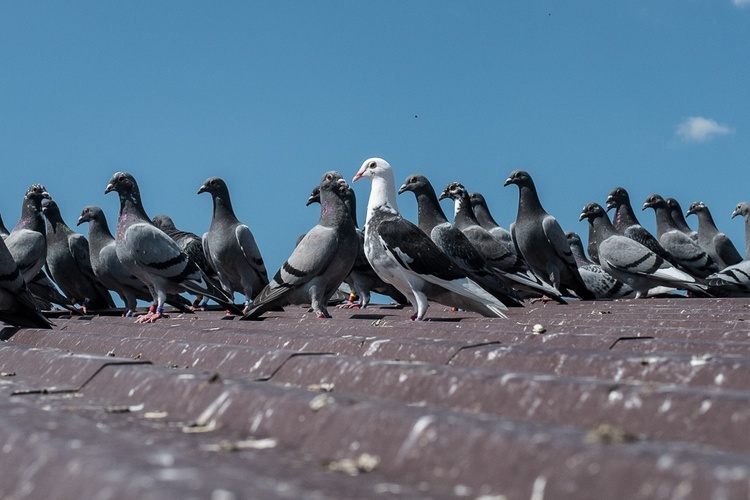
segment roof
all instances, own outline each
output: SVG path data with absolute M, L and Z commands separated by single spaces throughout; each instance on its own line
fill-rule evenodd
M 750 353 L 749 302 L 744 299 L 669 298 L 602 302 L 540 303 L 509 310 L 506 320 L 432 307 L 425 322 L 409 323 L 410 310 L 374 305 L 365 310 L 335 310 L 333 319 L 319 320 L 300 307 L 266 315 L 262 322 L 242 322 L 215 311 L 172 316 L 153 325 L 134 324 L 132 318 L 90 316 L 55 319 L 54 330 L 3 328 L 0 346 L 0 436 L 3 498 L 417 498 L 456 497 L 479 498 L 747 498 L 750 494 Z

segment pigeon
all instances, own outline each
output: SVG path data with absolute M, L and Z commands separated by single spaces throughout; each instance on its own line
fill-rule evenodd
M 73 303 L 81 304 L 83 313 L 88 313 L 89 309 L 100 310 L 116 307 L 107 288 L 100 283 L 95 276 L 91 265 L 88 240 L 82 235 L 74 232 L 65 224 L 56 201 L 46 198 L 42 203 L 42 210 L 47 220 L 47 254 L 46 263 L 49 274 L 60 289 Z
M 698 232 L 690 228 L 686 220 L 679 202 L 674 198 L 669 197 L 665 201 L 675 227 L 682 232 L 687 235 L 692 239 L 697 242 L 698 238 Z
M 486 200 L 482 194 L 477 192 L 470 193 L 471 206 L 477 221 L 481 227 L 488 231 L 494 237 L 499 241 L 510 251 L 514 253 L 517 251 L 510 232 L 497 224 L 489 210 Z
M 661 286 L 678 288 L 691 291 L 705 296 L 707 287 L 696 278 L 689 274 L 678 269 L 642 244 L 619 233 L 610 221 L 603 207 L 596 203 L 590 203 L 583 207 L 579 220 L 587 219 L 590 224 L 596 225 L 597 246 L 599 250 L 601 267 L 610 275 L 633 288 L 636 292 L 636 298 L 646 297 L 650 289 Z
M 25 194 L 19 221 L 4 241 L 16 262 L 24 280 L 28 283 L 39 273 L 44 265 L 47 251 L 45 222 L 41 204 L 42 200 L 50 198 L 49 194 L 42 184 L 32 184 Z
M 126 269 L 146 284 L 149 289 L 153 302 L 147 314 L 138 317 L 137 322 L 154 322 L 164 316 L 164 305 L 168 293 L 179 293 L 185 291 L 210 297 L 227 309 L 239 312 L 229 296 L 209 283 L 204 273 L 188 257 L 168 235 L 154 226 L 144 210 L 138 185 L 134 177 L 127 172 L 117 172 L 111 177 L 104 194 L 115 191 L 119 194 L 120 208 L 115 239 L 117 256 Z
M 712 216 L 706 204 L 702 202 L 694 202 L 690 206 L 685 215 L 695 214 L 698 219 L 698 237 L 697 242 L 712 259 L 716 262 L 720 269 L 739 263 L 743 260 L 740 254 L 732 242 L 727 235 L 719 231 L 715 224 Z
M 216 280 L 217 276 L 215 271 L 210 264 L 205 254 L 201 237 L 194 233 L 177 229 L 172 219 L 163 213 L 152 218 L 152 222 L 155 226 L 169 235 L 188 256 L 191 260 L 197 264 L 215 287 L 221 286 Z M 197 295 L 192 307 L 199 307 L 203 298 L 201 295 Z
M 88 236 L 91 266 L 98 281 L 120 296 L 125 305 L 124 316 L 131 317 L 136 313 L 137 300 L 151 301 L 151 296 L 145 283 L 126 270 L 117 256 L 115 243 L 115 239 L 109 230 L 105 214 L 99 206 L 88 206 L 83 208 L 81 215 L 78 219 L 77 225 L 89 222 Z M 190 313 L 190 302 L 178 294 L 168 294 L 167 302 L 182 312 Z
M 353 189 L 349 185 L 343 192 L 345 204 L 348 208 L 357 232 L 360 244 L 353 268 L 344 281 L 349 287 L 351 292 L 345 303 L 337 305 L 338 308 L 365 308 L 369 305 L 372 292 L 388 296 L 399 305 L 409 303 L 405 296 L 392 285 L 383 281 L 372 268 L 368 261 L 364 252 L 364 233 L 359 227 L 356 212 L 356 196 Z M 317 185 L 312 191 L 305 206 L 315 203 L 320 203 L 320 189 Z M 336 171 L 326 173 L 343 179 L 340 173 Z M 305 236 L 303 234 L 296 244 Z
M 750 258 L 750 202 L 739 202 L 736 207 L 732 213 L 731 218 L 741 215 L 743 217 L 745 225 L 745 237 L 746 255 L 746 259 Z
M 506 306 L 471 279 L 454 264 L 423 231 L 400 215 L 397 204 L 394 175 L 389 162 L 379 158 L 370 158 L 364 162 L 354 177 L 353 183 L 362 178 L 370 178 L 372 183 L 368 204 L 365 228 L 365 253 L 374 270 L 383 280 L 392 284 L 406 296 L 414 309 L 411 320 L 422 321 L 429 306 L 428 299 L 450 307 L 456 307 L 476 312 L 489 317 L 505 317 Z
M 327 308 L 328 301 L 351 270 L 357 255 L 360 243 L 353 220 L 343 198 L 344 192 L 348 185 L 345 180 L 326 173 L 319 184 L 321 212 L 317 225 L 310 229 L 296 247 L 291 255 L 277 272 L 269 284 L 264 287 L 253 301 L 242 319 L 256 319 L 272 307 L 284 306 L 292 304 L 310 304 L 318 318 L 330 318 Z
M 519 307 L 523 305 L 516 293 L 497 271 L 490 266 L 480 252 L 460 229 L 449 222 L 445 216 L 433 187 L 428 179 L 424 175 L 415 174 L 407 177 L 405 182 L 398 191 L 398 195 L 411 190 L 416 196 L 418 208 L 418 224 L 420 229 L 431 238 L 434 243 L 464 272 L 486 290 L 508 307 Z M 492 241 L 502 247 L 500 243 L 487 233 Z M 465 209 L 471 211 L 470 202 Z
M 704 278 L 711 274 L 719 271 L 719 267 L 707 253 L 691 237 L 680 230 L 675 224 L 665 200 L 658 193 L 649 196 L 643 206 L 644 210 L 648 208 L 654 209 L 656 216 L 656 222 L 657 236 L 660 243 L 672 256 L 672 261 L 678 264 L 681 269 L 699 278 Z
M 38 328 L 51 328 L 52 324 L 39 310 L 22 276 L 14 259 L 3 240 L 0 240 L 0 320 L 8 324 L 19 327 Z
M 224 180 L 218 177 L 211 177 L 205 181 L 199 189 L 198 194 L 209 192 L 213 200 L 213 213 L 209 231 L 202 236 L 203 247 L 207 260 L 216 272 L 222 287 L 229 295 L 238 292 L 245 295 L 245 314 L 248 310 L 249 305 L 261 290 L 269 284 L 268 274 L 259 249 L 248 226 L 240 222 L 235 215 L 227 186 Z
M 576 232 L 567 231 L 566 237 L 570 246 L 579 269 L 582 278 L 587 287 L 595 294 L 598 300 L 606 300 L 635 297 L 636 292 L 630 286 L 618 280 L 604 270 L 602 266 L 594 263 L 586 257 L 580 237 Z
M 530 268 L 538 277 L 554 287 L 563 294 L 573 295 L 585 300 L 594 300 L 595 296 L 585 285 L 581 277 L 564 233 L 556 219 L 545 211 L 541 204 L 533 180 L 527 171 L 517 170 L 510 174 L 504 185 L 516 184 L 519 189 L 518 217 L 511 228 L 511 232 L 520 254 Z
M 456 182 L 448 184 L 441 194 L 439 200 L 450 198 L 454 200 L 454 226 L 466 236 L 469 241 L 478 251 L 491 267 L 495 269 L 508 283 L 517 288 L 523 297 L 535 298 L 545 296 L 564 304 L 566 303 L 557 290 L 537 277 L 526 265 L 521 257 L 517 254 L 509 251 L 501 244 L 485 229 L 480 226 L 471 207 L 470 197 L 464 186 Z

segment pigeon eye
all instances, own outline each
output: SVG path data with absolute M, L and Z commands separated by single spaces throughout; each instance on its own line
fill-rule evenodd
M 216 180 L 211 180 L 210 183 L 211 186 L 216 185 Z
M 376 162 L 375 161 L 371 162 L 368 166 L 368 168 L 373 169 L 376 167 Z
M 125 176 L 123 176 L 121 175 L 118 179 L 119 182 L 124 182 L 125 180 Z

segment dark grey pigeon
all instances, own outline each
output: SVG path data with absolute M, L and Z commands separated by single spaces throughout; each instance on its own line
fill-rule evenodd
M 19 221 L 4 241 L 17 264 L 20 272 L 27 283 L 31 281 L 41 270 L 45 263 L 47 248 L 45 223 L 41 204 L 43 199 L 48 199 L 49 195 L 42 184 L 32 184 L 25 194 Z
M 204 251 L 202 240 L 199 236 L 194 233 L 178 229 L 171 218 L 164 214 L 156 215 L 152 220 L 154 225 L 169 235 L 188 256 L 191 260 L 197 264 L 206 275 L 215 287 L 220 287 L 217 274 L 209 262 Z M 203 298 L 199 294 L 193 303 L 193 307 L 199 307 Z
M 653 194 L 646 199 L 642 209 L 652 208 L 655 212 L 657 235 L 659 242 L 670 254 L 674 263 L 678 264 L 680 268 L 694 276 L 702 278 L 719 271 L 719 267 L 707 253 L 699 246 L 697 242 L 678 228 L 674 222 L 664 198 L 657 194 Z
M 586 285 L 596 296 L 598 300 L 610 300 L 614 299 L 635 297 L 636 293 L 630 286 L 618 280 L 604 270 L 601 265 L 596 264 L 586 257 L 581 239 L 577 233 L 568 231 L 566 235 L 583 280 Z
M 204 252 L 209 263 L 216 272 L 224 291 L 231 295 L 234 291 L 245 295 L 245 307 L 243 312 L 247 312 L 250 303 L 264 287 L 268 285 L 268 274 L 259 249 L 250 228 L 238 220 L 233 209 L 228 188 L 224 180 L 218 177 L 211 177 L 205 181 L 199 189 L 198 194 L 206 192 L 211 194 L 213 201 L 213 213 L 209 230 L 202 238 Z
M 683 214 L 683 211 L 678 201 L 674 198 L 665 198 L 666 204 L 675 227 L 695 241 L 698 242 L 698 232 L 690 228 Z
M 521 255 L 529 267 L 538 277 L 554 287 L 564 295 L 576 296 L 585 300 L 595 300 L 595 296 L 585 285 L 581 277 L 564 233 L 556 219 L 545 211 L 540 202 L 535 185 L 529 173 L 522 170 L 516 170 L 510 174 L 504 185 L 516 184 L 519 189 L 519 198 L 517 219 L 511 228 L 511 233 Z
M 317 224 L 302 239 L 268 285 L 262 289 L 248 309 L 243 319 L 256 319 L 271 308 L 292 305 L 310 304 L 314 313 L 320 318 L 330 318 L 327 308 L 328 302 L 353 267 L 360 243 L 349 210 L 344 203 L 343 192 L 349 185 L 342 179 L 336 179 L 329 175 L 325 175 L 319 186 L 320 192 L 321 214 Z
M 127 271 L 117 256 L 114 236 L 110 232 L 104 212 L 99 206 L 87 206 L 82 211 L 81 215 L 78 219 L 77 225 L 88 222 L 89 247 L 91 264 L 95 276 L 104 286 L 118 294 L 125 304 L 124 316 L 129 317 L 135 315 L 137 307 L 137 300 L 152 301 L 147 285 Z M 166 302 L 184 312 L 190 312 L 190 303 L 180 295 L 169 294 Z
M 506 247 L 511 253 L 516 253 L 516 246 L 512 239 L 511 233 L 496 222 L 489 210 L 485 197 L 479 192 L 470 193 L 470 199 L 473 212 L 479 225 L 486 230 Z
M 500 243 L 485 229 L 480 226 L 472 209 L 469 195 L 464 186 L 456 182 L 448 184 L 440 196 L 439 200 L 450 198 L 454 200 L 454 226 L 466 236 L 468 240 L 491 267 L 505 279 L 510 285 L 515 287 L 523 298 L 531 298 L 548 297 L 561 303 L 566 303 L 557 290 L 553 287 L 537 277 L 527 266 L 520 255 L 509 251 Z
M 73 303 L 80 304 L 85 314 L 90 310 L 101 310 L 116 307 L 107 288 L 98 281 L 91 266 L 88 242 L 84 236 L 71 230 L 64 221 L 56 202 L 50 199 L 45 199 L 42 204 L 42 210 L 47 219 L 47 269 L 50 276 L 61 290 Z
M 596 225 L 596 234 L 601 266 L 606 272 L 618 280 L 632 287 L 636 292 L 636 298 L 646 297 L 650 289 L 661 286 L 678 288 L 691 291 L 705 296 L 706 286 L 696 278 L 687 273 L 676 268 L 667 261 L 640 243 L 619 233 L 611 223 L 605 211 L 599 204 L 590 203 L 584 207 L 580 216 L 580 220 L 587 219 L 589 223 Z
M 730 265 L 737 264 L 743 260 L 740 254 L 732 242 L 727 235 L 719 231 L 715 224 L 712 216 L 706 204 L 702 202 L 694 202 L 690 206 L 685 215 L 695 214 L 698 219 L 698 237 L 697 242 L 716 263 L 721 270 Z
M 365 227 L 365 253 L 374 270 L 383 280 L 392 284 L 405 295 L 414 308 L 413 320 L 423 320 L 431 300 L 447 306 L 473 311 L 488 317 L 505 317 L 506 306 L 471 279 L 453 263 L 423 231 L 399 214 L 394 176 L 390 165 L 384 159 L 370 158 L 364 162 L 354 177 L 355 182 L 361 178 L 368 178 L 372 180 Z
M 617 187 L 612 189 L 606 201 L 607 210 L 615 209 L 615 213 L 611 221 L 617 232 L 647 247 L 647 248 L 672 264 L 675 265 L 669 252 L 663 248 L 656 237 L 653 235 L 640 224 L 632 207 L 628 193 L 623 187 Z
M 383 281 L 372 268 L 368 261 L 364 252 L 364 234 L 359 228 L 356 212 L 356 195 L 349 185 L 343 192 L 344 202 L 349 211 L 356 229 L 360 244 L 353 268 L 344 281 L 349 287 L 351 292 L 347 300 L 342 304 L 338 304 L 336 308 L 366 308 L 370 301 L 372 292 L 377 293 L 391 297 L 396 303 L 404 305 L 408 304 L 407 298 L 392 285 Z M 306 206 L 315 203 L 320 203 L 320 189 L 317 185 L 312 191 L 307 201 Z M 336 171 L 331 171 L 324 174 L 343 179 L 340 173 Z M 303 234 L 298 240 L 297 245 L 304 236 Z
M 427 234 L 438 247 L 464 272 L 486 290 L 507 306 L 512 307 L 521 307 L 522 303 L 516 292 L 511 288 L 511 284 L 496 270 L 491 267 L 481 253 L 461 230 L 449 222 L 445 216 L 433 187 L 430 182 L 424 175 L 414 174 L 407 177 L 404 183 L 399 189 L 398 194 L 408 191 L 413 192 L 416 196 L 418 208 L 418 224 L 420 229 Z M 493 242 L 501 246 L 500 242 L 490 236 Z M 466 207 L 471 212 L 471 203 Z
M 750 202 L 739 202 L 731 215 L 731 218 L 735 218 L 737 216 L 742 216 L 744 221 L 745 231 L 745 241 L 746 259 L 750 258 Z
M 0 238 L 0 288 L 0 321 L 19 327 L 40 328 L 51 328 L 52 324 L 39 310 L 19 271 L 16 263 L 4 242 Z
M 228 310 L 240 312 L 229 296 L 209 283 L 204 273 L 188 257 L 168 235 L 154 226 L 143 207 L 137 182 L 131 174 L 117 171 L 111 178 L 104 193 L 116 191 L 119 197 L 120 208 L 115 239 L 117 256 L 128 271 L 146 284 L 151 294 L 153 301 L 148 314 L 138 317 L 137 322 L 154 322 L 164 315 L 164 306 L 168 294 L 186 292 L 210 297 Z

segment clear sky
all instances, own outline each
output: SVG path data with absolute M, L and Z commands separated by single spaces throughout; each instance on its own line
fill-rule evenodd
M 525 168 L 535 179 L 544 206 L 568 230 L 577 230 L 586 238 L 587 225 L 577 220 L 582 205 L 591 201 L 604 202 L 611 187 L 625 186 L 637 207 L 653 192 L 677 198 L 686 209 L 692 201 L 706 201 L 716 220 L 744 254 L 743 224 L 728 217 L 737 201 L 750 201 L 750 0 L 518 1 L 274 1 L 252 2 L 133 1 L 4 1 L 0 7 L 0 213 L 11 228 L 18 219 L 23 192 L 33 182 L 44 183 L 72 228 L 84 205 L 102 205 L 113 225 L 118 207 L 117 196 L 102 194 L 110 176 L 119 169 L 132 172 L 139 182 L 148 214 L 168 213 L 180 228 L 201 234 L 207 230 L 212 210 L 209 194 L 195 194 L 206 177 L 217 175 L 228 180 L 237 216 L 252 228 L 272 275 L 290 253 L 297 237 L 317 222 L 318 209 L 304 203 L 324 171 L 336 168 L 350 180 L 367 157 L 380 156 L 391 162 L 399 185 L 411 173 L 425 174 L 439 190 L 453 180 L 485 195 L 497 220 L 506 228 L 516 215 L 518 189 L 501 187 L 511 170 Z M 398 198 L 403 215 L 416 221 L 415 198 L 409 193 Z M 362 224 L 370 182 L 355 183 Z M 638 215 L 646 228 L 655 229 L 653 210 Z

